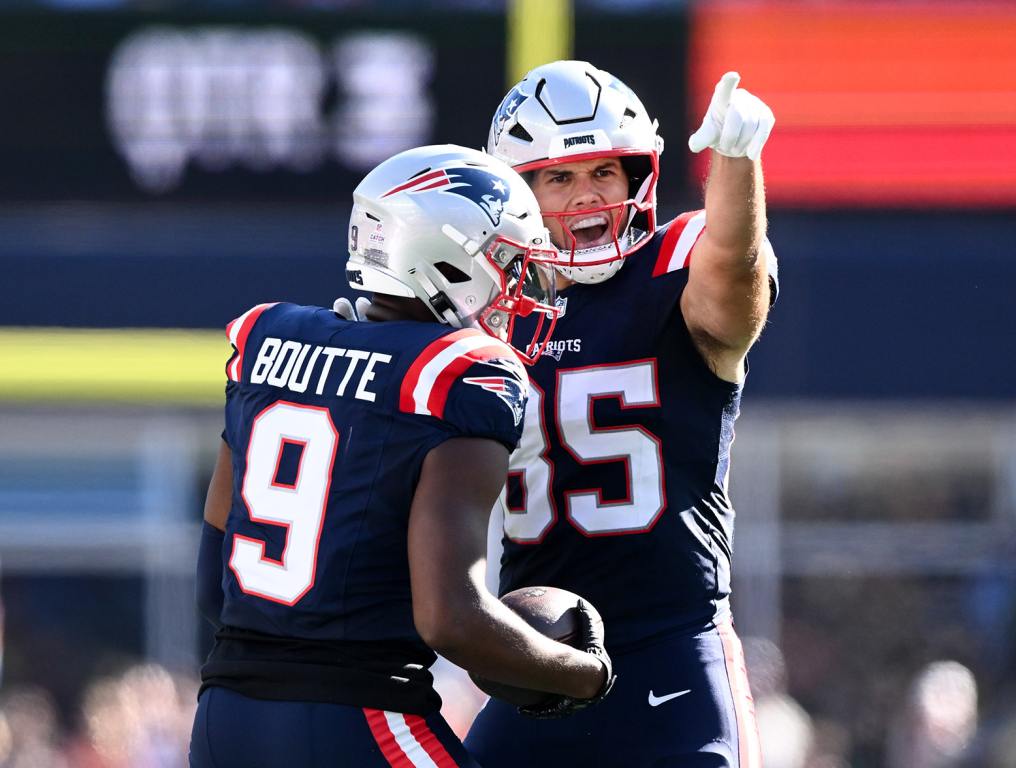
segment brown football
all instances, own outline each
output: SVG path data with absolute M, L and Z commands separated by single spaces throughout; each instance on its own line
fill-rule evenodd
M 558 641 L 573 645 L 577 639 L 577 604 L 580 597 L 569 591 L 552 587 L 537 586 L 520 588 L 504 595 L 500 600 L 519 615 L 531 626 L 542 634 Z M 474 683 L 487 694 L 516 706 L 535 706 L 553 698 L 554 694 L 512 686 L 471 675 Z

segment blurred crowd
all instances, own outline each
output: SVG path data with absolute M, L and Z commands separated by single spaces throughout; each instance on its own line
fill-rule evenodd
M 786 667 L 781 651 L 768 641 L 750 637 L 745 644 L 766 768 L 850 768 L 866 766 L 892 768 L 1016 768 L 1016 706 L 1003 707 L 1004 716 L 993 720 L 984 720 L 979 716 L 978 686 L 971 670 L 954 660 L 937 660 L 923 666 L 907 685 L 904 697 L 888 715 L 880 756 L 858 754 L 843 723 L 809 714 L 786 690 Z M 885 702 L 873 702 L 874 708 Z
M 187 746 L 196 703 L 197 683 L 192 675 L 174 675 L 158 665 L 146 664 L 129 668 L 117 676 L 97 679 L 88 686 L 82 697 L 78 721 L 66 727 L 62 725 L 52 696 L 41 687 L 11 688 L 0 697 L 0 767 L 5 768 L 176 768 L 187 764 Z
M 1008 706 L 1002 715 L 987 720 L 979 717 L 978 686 L 971 670 L 954 660 L 937 660 L 923 666 L 907 686 L 905 696 L 889 715 L 880 757 L 858 757 L 845 724 L 809 712 L 788 691 L 787 666 L 782 651 L 769 640 L 747 637 L 744 642 L 766 768 L 997 768 L 1016 768 L 1016 706 Z M 173 674 L 156 664 L 132 666 L 116 676 L 94 680 L 83 694 L 77 722 L 63 727 L 52 697 L 43 688 L 31 687 L 8 689 L 0 698 L 0 768 L 184 768 L 198 685 L 192 675 Z M 445 703 L 443 713 L 458 735 L 464 735 L 485 698 L 461 670 L 440 659 L 434 669 L 436 684 Z

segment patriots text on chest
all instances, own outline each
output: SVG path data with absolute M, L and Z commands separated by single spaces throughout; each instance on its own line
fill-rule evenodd
M 318 395 L 325 394 L 331 376 L 329 395 L 345 396 L 348 388 L 354 398 L 371 402 L 376 401 L 376 393 L 369 390 L 368 386 L 375 377 L 375 366 L 389 364 L 393 357 L 388 354 L 352 349 L 314 345 L 271 337 L 263 340 L 249 378 L 252 384 L 266 384 L 302 394 L 310 390 Z

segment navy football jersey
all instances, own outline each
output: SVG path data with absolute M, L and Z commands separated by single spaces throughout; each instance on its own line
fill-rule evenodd
M 564 313 L 544 354 L 530 370 L 531 387 L 522 443 L 512 457 L 504 507 L 500 593 L 533 584 L 566 588 L 589 599 L 604 617 L 608 647 L 616 648 L 675 629 L 704 624 L 727 613 L 734 513 L 727 493 L 728 464 L 742 387 L 717 378 L 696 349 L 682 315 L 680 304 L 696 242 L 704 230 L 705 212 L 686 213 L 659 230 L 647 245 L 628 258 L 617 274 L 600 284 L 574 284 L 559 292 Z M 520 337 L 531 330 L 523 324 Z
M 414 629 L 407 548 L 408 518 L 422 464 L 428 452 L 446 439 L 462 436 L 494 439 L 513 449 L 519 442 L 528 375 L 509 346 L 480 331 L 419 322 L 353 323 L 327 309 L 270 303 L 251 309 L 228 326 L 227 333 L 236 351 L 227 366 L 224 438 L 232 451 L 234 488 L 225 541 L 223 626 L 202 676 L 206 685 L 222 685 L 262 698 L 326 700 L 403 711 L 425 710 L 437 704 L 426 671 L 435 658 Z

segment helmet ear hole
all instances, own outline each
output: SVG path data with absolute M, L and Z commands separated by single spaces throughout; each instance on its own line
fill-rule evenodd
M 446 261 L 442 261 L 434 264 L 434 266 L 448 282 L 454 284 L 467 282 L 471 279 L 470 276 L 458 268 Z
M 517 139 L 530 143 L 533 143 L 533 136 L 523 127 L 521 123 L 516 123 L 507 133 Z

